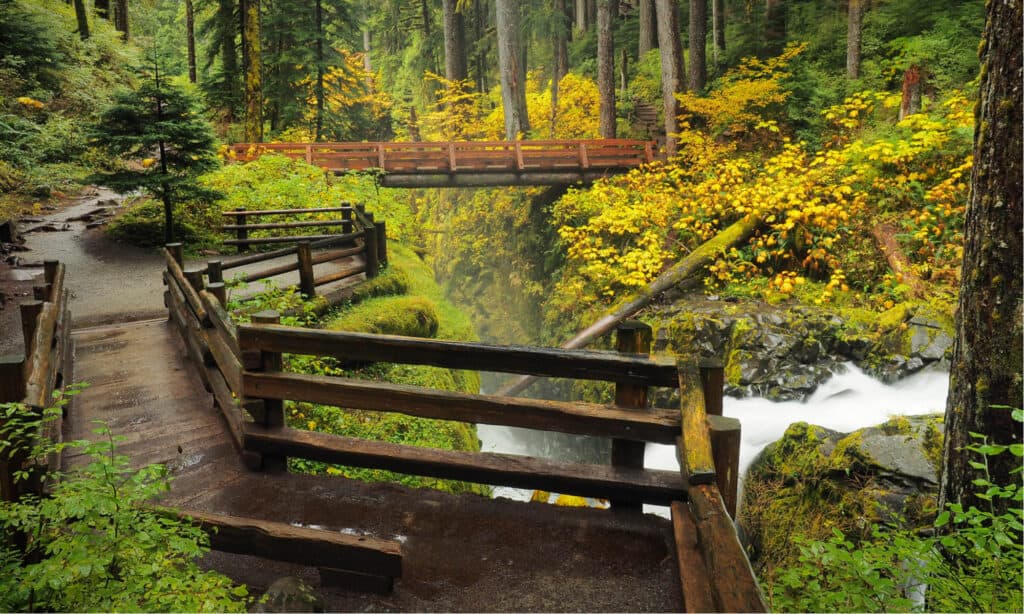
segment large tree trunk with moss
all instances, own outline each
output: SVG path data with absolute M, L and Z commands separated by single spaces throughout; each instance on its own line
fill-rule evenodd
M 597 16 L 598 58 L 599 124 L 599 133 L 602 138 L 614 139 L 616 135 L 615 114 L 614 52 L 614 45 L 612 35 L 612 20 L 613 10 L 617 9 L 618 4 L 617 0 L 599 0 Z
M 73 0 L 78 28 L 78 32 L 82 41 L 87 40 L 90 36 L 87 11 L 83 0 Z
M 969 464 L 980 459 L 964 447 L 977 442 L 968 433 L 980 433 L 991 443 L 1008 445 L 1021 442 L 1021 426 L 1012 420 L 1010 408 L 1022 408 L 1022 290 L 1022 185 L 1022 69 L 1022 10 L 1020 1 L 993 0 L 987 3 L 987 19 L 980 52 L 982 63 L 979 103 L 976 108 L 973 170 L 964 233 L 964 258 L 956 325 L 957 332 L 950 374 L 950 387 L 945 416 L 945 437 L 939 505 L 958 502 L 988 507 L 988 502 L 969 497 L 977 489 L 971 481 L 984 475 Z M 989 480 L 999 485 L 1020 484 L 1020 477 L 1010 473 L 1021 466 L 1021 459 L 1008 453 L 987 458 Z M 1009 500 L 993 500 L 997 513 L 1005 512 Z
M 244 0 L 243 7 L 243 55 L 246 61 L 245 70 L 245 105 L 246 109 L 244 126 L 246 141 L 252 143 L 262 142 L 263 132 L 263 122 L 262 109 L 263 105 L 262 86 L 262 72 L 260 16 L 260 0 Z
M 587 18 L 588 17 L 587 6 L 587 0 L 575 0 L 575 29 L 580 34 L 585 33 L 589 26 Z
M 466 46 L 464 21 L 462 13 L 457 10 L 457 0 L 443 0 L 443 26 L 445 57 L 445 78 L 452 81 L 459 81 L 467 78 Z
M 657 35 L 655 15 L 654 0 L 639 0 L 639 30 L 638 53 L 640 57 L 657 47 Z
M 846 71 L 848 79 L 859 79 L 860 71 L 862 34 L 862 21 L 864 9 L 863 0 L 848 0 L 848 17 L 847 40 Z
M 519 134 L 529 130 L 529 120 L 526 112 L 524 71 L 521 65 L 519 14 L 519 6 L 515 0 L 496 0 L 495 5 L 499 66 L 506 138 L 511 141 L 517 139 Z
M 678 133 L 678 102 L 675 97 L 676 93 L 685 91 L 685 67 L 679 34 L 676 0 L 655 0 L 657 15 L 657 26 L 661 63 L 661 72 L 666 140 L 666 154 L 673 155 L 676 151 L 676 141 L 672 135 Z
M 577 349 L 585 346 L 595 339 L 607 333 L 624 320 L 633 316 L 667 290 L 680 284 L 698 272 L 732 247 L 748 239 L 763 222 L 763 217 L 752 213 L 731 225 L 698 247 L 676 264 L 663 272 L 646 287 L 611 309 L 608 313 L 564 343 L 560 347 L 566 349 Z M 523 376 L 495 393 L 501 396 L 512 396 L 526 389 L 537 378 L 530 376 Z
M 706 66 L 707 5 L 707 0 L 689 0 L 690 11 L 688 24 L 689 48 L 689 87 L 691 91 L 697 92 L 705 87 L 707 75 Z

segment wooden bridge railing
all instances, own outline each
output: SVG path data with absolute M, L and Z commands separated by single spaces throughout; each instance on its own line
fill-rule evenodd
M 33 300 L 19 304 L 25 352 L 23 360 L 6 360 L 0 363 L 0 402 L 14 401 L 22 403 L 30 411 L 37 415 L 53 404 L 53 393 L 64 385 L 71 367 L 70 350 L 70 313 L 68 309 L 68 293 L 64 285 L 65 265 L 55 260 L 44 261 L 43 283 L 33 287 Z M 56 454 L 46 459 L 29 459 L 23 453 L 10 457 L 4 449 L 0 454 L 0 499 L 13 500 L 27 492 L 40 492 L 42 471 L 32 471 L 30 481 L 15 483 L 13 474 L 33 464 L 53 470 L 59 469 L 60 457 Z M 44 422 L 42 436 L 56 442 L 60 441 L 63 416 L 58 415 L 55 420 Z
M 254 159 L 263 153 L 272 152 L 299 159 L 333 171 L 379 169 L 389 174 L 446 173 L 519 173 L 565 171 L 591 171 L 616 170 L 636 167 L 655 160 L 655 144 L 650 141 L 626 139 L 597 139 L 587 140 L 466 141 L 462 142 L 282 143 L 238 143 L 230 147 L 235 159 L 245 161 Z
M 680 576 L 687 611 L 764 611 L 765 605 L 729 515 L 734 508 L 739 445 L 739 421 L 706 414 L 721 408 L 721 368 L 695 366 L 649 357 L 650 329 L 634 323 L 618 331 L 621 353 L 480 344 L 282 327 L 275 311 L 253 315 L 253 324 L 233 325 L 220 300 L 216 281 L 212 293 L 180 270 L 180 262 L 168 251 L 168 308 L 207 387 L 211 391 L 248 466 L 255 470 L 282 471 L 289 456 L 345 465 L 384 469 L 404 473 L 611 499 L 614 509 L 638 510 L 641 502 L 671 506 Z M 420 416 L 613 438 L 613 456 L 611 465 L 568 463 L 513 455 L 428 449 L 292 429 L 285 425 L 284 401 L 290 400 Z M 381 361 L 532 375 L 610 381 L 616 384 L 616 403 L 611 406 L 448 392 L 412 386 L 285 372 L 282 355 L 286 353 L 337 357 L 346 361 Z M 643 469 L 643 441 L 677 445 L 681 472 Z M 680 388 L 681 410 L 647 408 L 647 388 L 654 386 Z

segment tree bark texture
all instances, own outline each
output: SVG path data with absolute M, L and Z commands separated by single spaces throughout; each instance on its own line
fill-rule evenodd
M 460 81 L 467 78 L 466 44 L 465 37 L 464 21 L 462 13 L 457 10 L 457 0 L 443 0 L 443 25 L 445 56 L 445 78 L 451 81 Z
M 83 0 L 73 0 L 78 28 L 78 32 L 82 41 L 87 40 L 90 36 L 87 11 Z
M 707 79 L 706 58 L 707 12 L 707 0 L 689 0 L 690 13 L 688 26 L 689 62 L 689 79 L 688 84 L 691 91 L 698 92 L 704 88 Z
M 599 0 L 597 16 L 598 50 L 598 70 L 599 112 L 599 133 L 602 138 L 615 138 L 616 133 L 615 116 L 614 48 L 612 26 L 612 20 L 613 10 L 617 9 L 618 0 Z
M 571 22 L 568 17 L 568 7 L 567 0 L 554 0 L 554 17 L 559 21 L 555 25 L 553 32 L 553 69 L 551 87 L 551 109 L 549 130 L 551 138 L 555 137 L 557 125 L 559 98 L 559 89 L 560 81 L 568 73 L 568 38 L 571 27 Z
M 244 22 L 245 26 L 243 40 L 244 55 L 247 61 L 245 69 L 245 101 L 246 111 L 244 124 L 246 141 L 251 143 L 262 142 L 263 130 L 262 108 L 263 104 L 262 87 L 262 66 L 260 29 L 259 0 L 245 0 L 244 7 Z
M 945 416 L 945 437 L 940 494 L 940 510 L 946 503 L 959 502 L 987 507 L 988 502 L 966 499 L 975 488 L 970 481 L 981 476 L 967 461 L 981 459 L 962 448 L 975 442 L 968 432 L 982 433 L 993 444 L 1021 443 L 1021 425 L 1012 421 L 1009 409 L 999 407 L 1022 408 L 1022 290 L 1022 186 L 1022 67 L 1022 6 L 1020 0 L 990 0 L 987 4 L 986 26 L 979 53 L 982 61 L 979 101 L 975 111 L 974 160 L 964 234 L 965 249 L 956 324 L 957 332 L 950 372 L 950 387 Z M 988 458 L 990 481 L 1000 485 L 1019 483 L 1020 477 L 1009 472 L 1022 461 L 1008 453 Z M 997 499 L 997 513 L 1005 512 L 1007 500 Z
M 115 29 L 122 33 L 122 39 L 126 41 L 129 39 L 129 23 L 128 0 L 116 0 L 115 9 Z
M 589 26 L 587 19 L 588 14 L 587 7 L 587 0 L 576 0 L 575 5 L 575 27 L 578 33 L 585 33 Z
M 239 102 L 238 81 L 237 77 L 239 73 L 238 56 L 235 40 L 234 0 L 218 0 L 218 11 L 221 16 L 223 27 L 218 30 L 221 61 L 224 81 L 228 88 L 228 100 L 224 105 L 227 110 L 226 121 L 234 121 L 234 116 Z
M 316 0 L 314 10 L 316 34 L 315 52 L 316 56 L 316 81 L 315 86 L 316 108 L 316 116 L 314 141 L 318 142 L 322 140 L 323 134 L 323 119 L 325 103 L 324 72 L 325 70 L 324 43 L 323 13 L 322 0 Z
M 679 35 L 678 19 L 675 0 L 655 0 L 657 15 L 657 26 L 661 63 L 661 71 L 666 139 L 666 154 L 671 155 L 676 153 L 676 140 L 672 135 L 678 133 L 678 102 L 675 97 L 675 93 L 685 91 L 685 67 Z
M 766 0 L 765 7 L 765 24 L 764 33 L 766 48 L 767 55 L 776 55 L 781 52 L 786 42 L 787 20 L 787 11 L 786 0 Z
M 726 39 L 725 34 L 726 14 L 725 0 L 711 0 L 712 8 L 713 58 L 716 72 L 724 60 L 724 53 L 726 49 Z
M 923 74 L 921 68 L 917 65 L 912 65 L 905 71 L 903 79 L 901 104 L 898 118 L 901 120 L 908 116 L 920 112 L 921 108 L 921 103 Z
M 848 0 L 848 19 L 847 42 L 846 70 L 848 79 L 855 79 L 859 78 L 860 71 L 863 15 L 865 8 L 862 0 Z
M 639 35 L 638 52 L 640 57 L 657 47 L 657 35 L 655 15 L 654 0 L 639 0 Z
M 519 32 L 519 8 L 516 0 L 496 0 L 495 5 L 499 67 L 501 82 L 505 129 L 507 140 L 516 140 L 519 134 L 529 130 L 528 117 L 526 113 L 524 73 L 520 65 Z
M 195 29 L 193 0 L 185 0 L 186 31 L 188 75 L 190 83 L 197 83 L 197 65 L 195 39 Z

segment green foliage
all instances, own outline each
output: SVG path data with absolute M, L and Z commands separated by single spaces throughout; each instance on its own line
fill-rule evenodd
M 824 541 L 798 540 L 800 550 L 799 563 L 782 571 L 767 585 L 773 609 L 781 611 L 961 611 L 984 612 L 1021 611 L 1022 569 L 1024 562 L 1024 524 L 1022 466 L 1014 470 L 1015 484 L 996 485 L 988 479 L 988 458 L 1008 453 L 1019 459 L 1024 455 L 1024 445 L 990 445 L 982 435 L 972 433 L 975 442 L 967 448 L 978 455 L 971 465 L 986 475 L 974 481 L 975 496 L 986 501 L 1001 500 L 1010 504 L 1007 513 L 997 514 L 994 506 L 987 509 L 952 503 L 934 520 L 935 533 L 925 534 L 894 526 L 873 526 L 870 537 L 858 541 L 852 540 L 839 529 L 834 529 L 832 537 Z M 1015 421 L 1024 420 L 1024 412 L 1013 410 Z
M 118 241 L 146 247 L 163 246 L 165 242 L 163 226 L 164 222 L 164 209 L 161 203 L 150 198 L 131 199 L 126 203 L 127 211 L 111 222 L 106 229 L 107 235 Z M 183 205 L 179 205 L 173 218 L 175 240 L 179 241 L 192 248 L 202 245 L 206 240 L 206 228 L 201 226 L 197 227 L 193 216 L 182 215 L 181 211 L 187 208 Z
M 438 327 L 438 317 L 436 308 L 430 300 L 420 296 L 391 296 L 370 299 L 363 302 L 329 324 L 330 330 L 354 331 L 371 333 L 431 338 L 436 335 Z
M 115 452 L 118 438 L 104 424 L 95 430 L 99 440 L 57 444 L 38 438 L 43 423 L 54 419 L 62 412 L 63 399 L 39 416 L 21 404 L 0 404 L 0 453 L 7 459 L 19 453 L 35 459 L 59 450 L 76 449 L 90 461 L 66 475 L 52 474 L 46 477 L 52 484 L 50 496 L 24 495 L 16 502 L 0 501 L 0 610 L 13 611 L 246 611 L 249 600 L 244 586 L 235 587 L 227 577 L 199 569 L 195 561 L 208 550 L 208 538 L 201 529 L 153 511 L 150 505 L 170 487 L 166 469 L 158 464 L 137 470 L 131 468 L 128 458 Z M 23 472 L 15 476 L 21 481 L 29 476 Z

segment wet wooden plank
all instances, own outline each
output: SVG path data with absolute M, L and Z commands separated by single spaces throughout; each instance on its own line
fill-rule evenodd
M 631 439 L 669 444 L 673 443 L 681 425 L 678 413 L 667 410 L 643 410 L 576 402 L 563 402 L 451 392 L 412 386 L 334 377 L 246 372 L 244 376 L 244 393 L 247 397 L 305 401 L 350 408 L 388 411 L 421 417 L 500 425 L 603 437 L 628 435 Z
M 707 484 L 715 480 L 715 471 L 709 435 L 703 390 L 697 368 L 692 365 L 680 363 L 678 376 L 682 417 L 682 430 L 679 442 L 681 457 L 681 470 L 689 484 Z
M 591 351 L 432 340 L 408 337 L 296 328 L 292 327 L 239 325 L 241 347 L 278 352 L 336 357 L 345 360 L 398 362 L 404 364 L 425 364 L 449 368 L 524 374 L 540 376 L 612 381 L 653 386 L 675 387 L 679 381 L 675 363 L 646 357 L 626 356 L 612 352 Z
M 707 570 L 698 541 L 696 526 L 689 508 L 686 503 L 676 501 L 671 504 L 671 513 L 681 589 L 686 612 L 711 612 L 716 610 L 711 592 L 711 584 L 709 580 Z
M 566 463 L 518 455 L 440 450 L 358 439 L 286 428 L 268 429 L 246 424 L 244 428 L 246 449 L 269 455 L 298 457 L 343 465 L 383 469 L 402 473 L 487 484 L 544 490 L 576 495 L 666 505 L 675 500 L 686 500 L 685 486 L 677 472 L 637 469 L 577 463 Z

